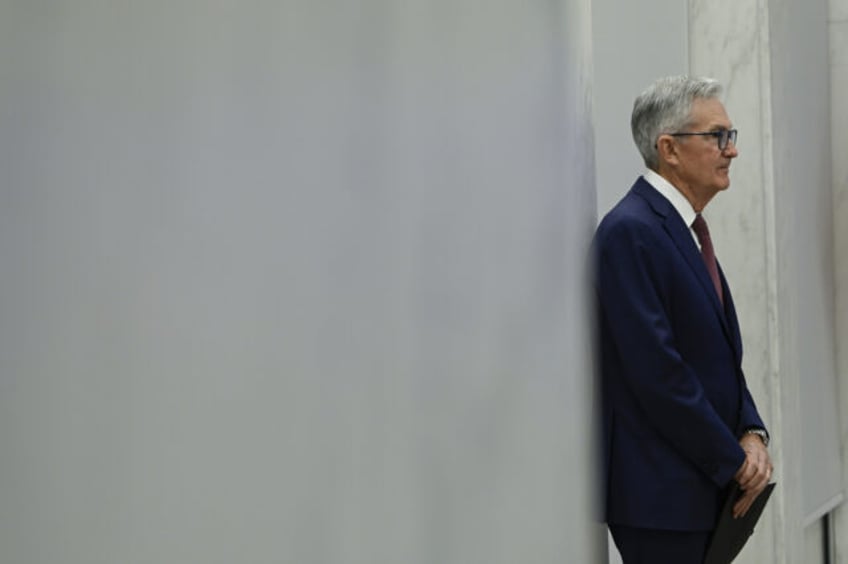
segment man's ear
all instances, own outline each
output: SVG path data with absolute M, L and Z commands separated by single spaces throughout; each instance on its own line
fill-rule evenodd
M 666 134 L 658 136 L 657 145 L 657 151 L 660 162 L 665 162 L 671 164 L 678 164 L 678 147 L 673 137 Z

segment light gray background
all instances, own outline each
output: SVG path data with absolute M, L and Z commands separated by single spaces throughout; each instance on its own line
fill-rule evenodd
M 0 259 L 3 273 L 0 304 L 0 560 L 17 563 L 167 563 L 591 562 L 594 533 L 589 521 L 588 347 L 582 267 L 595 216 L 588 1 L 530 2 L 451 0 L 432 2 L 138 2 L 5 0 L 0 8 Z
M 596 136 L 596 156 L 597 194 L 599 219 L 620 200 L 646 168 L 632 139 L 630 121 L 633 103 L 637 95 L 658 77 L 688 73 L 687 3 L 674 0 L 653 0 L 649 2 L 629 2 L 625 0 L 593 0 L 592 6 L 594 82 L 593 107 Z

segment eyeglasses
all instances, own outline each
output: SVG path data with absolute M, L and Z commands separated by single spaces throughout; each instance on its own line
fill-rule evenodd
M 732 142 L 735 147 L 738 133 L 737 129 L 723 129 L 721 130 L 702 132 L 690 132 L 670 133 L 669 135 L 674 137 L 683 136 L 711 136 L 716 138 L 719 150 L 724 151 L 727 147 L 729 142 Z

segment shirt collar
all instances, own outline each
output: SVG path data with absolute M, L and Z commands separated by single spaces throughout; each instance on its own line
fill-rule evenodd
M 643 175 L 644 179 L 671 203 L 689 229 L 696 217 L 694 209 L 682 193 L 678 190 L 667 180 L 653 170 L 647 169 Z

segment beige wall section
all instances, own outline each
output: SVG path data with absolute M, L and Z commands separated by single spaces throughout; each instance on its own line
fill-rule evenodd
M 848 0 L 830 0 L 829 26 L 831 82 L 832 152 L 833 173 L 834 253 L 836 276 L 836 322 L 837 368 L 839 376 L 839 394 L 841 408 L 841 443 L 843 447 L 843 483 L 848 483 L 848 468 L 845 454 L 848 443 L 848 157 L 848 106 L 845 102 L 848 97 Z M 848 564 L 848 508 L 844 504 L 834 512 L 834 535 L 836 546 L 836 563 Z
M 823 542 L 824 528 L 823 521 L 817 521 L 805 528 L 804 535 L 804 559 L 801 561 L 805 564 L 822 564 L 827 561 Z

